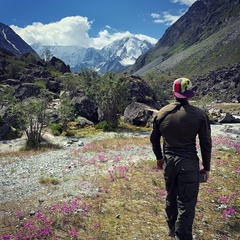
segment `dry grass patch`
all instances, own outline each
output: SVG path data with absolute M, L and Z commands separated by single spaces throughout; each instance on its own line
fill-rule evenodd
M 100 140 L 95 140 L 90 143 L 92 144 L 88 144 L 84 147 L 83 147 L 81 151 L 83 152 L 90 151 L 96 152 L 100 151 L 115 150 L 124 150 L 125 148 L 129 148 L 132 146 L 138 146 L 150 144 L 149 137 L 144 137 L 140 138 L 134 137 L 124 137 L 124 135 L 117 135 L 115 136 L 117 137 L 108 139 Z
M 23 147 L 18 151 L 12 151 L 11 149 L 7 151 L 0 151 L 0 165 L 1 163 L 1 158 L 11 158 L 18 157 L 18 158 L 30 156 L 37 155 L 46 152 L 58 149 L 62 149 L 60 148 L 62 147 L 57 144 L 53 144 L 48 142 L 45 142 L 41 144 L 38 149 L 32 150 L 26 150 L 25 147 Z

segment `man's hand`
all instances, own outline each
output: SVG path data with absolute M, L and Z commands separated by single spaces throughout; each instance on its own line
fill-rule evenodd
M 164 160 L 162 159 L 157 159 L 157 169 L 162 170 L 163 170 L 163 166 Z
M 210 171 L 205 171 L 206 175 L 206 182 L 209 180 L 210 176 Z
M 205 178 L 200 180 L 200 183 L 206 183 L 209 179 L 210 175 L 210 171 L 206 171 L 203 169 L 201 169 L 200 171 L 200 175 L 201 173 L 205 174 Z

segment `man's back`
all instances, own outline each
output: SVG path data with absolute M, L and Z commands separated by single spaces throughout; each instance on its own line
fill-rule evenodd
M 160 130 L 164 138 L 166 148 L 171 148 L 194 149 L 196 145 L 196 138 L 197 134 L 206 129 L 202 129 L 205 125 L 206 117 L 206 113 L 202 110 L 196 107 L 189 104 L 183 104 L 178 108 L 168 114 L 163 121 L 160 126 Z M 172 106 L 167 106 L 164 108 L 169 108 Z

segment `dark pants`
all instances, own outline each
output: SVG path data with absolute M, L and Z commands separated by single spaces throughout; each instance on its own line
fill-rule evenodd
M 173 154 L 165 154 L 165 168 L 164 175 L 167 193 L 166 202 L 166 207 L 167 221 L 169 229 L 175 232 L 175 238 L 179 240 L 192 240 L 192 226 L 194 219 L 195 214 L 195 210 L 199 188 L 199 161 L 198 157 L 193 154 L 189 157 L 177 156 Z

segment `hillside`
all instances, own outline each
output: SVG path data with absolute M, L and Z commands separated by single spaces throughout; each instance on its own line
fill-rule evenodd
M 239 14 L 240 8 L 240 0 L 235 0 L 225 1 L 221 0 L 217 1 L 213 0 L 200 0 L 195 2 L 183 16 L 169 28 L 155 46 L 146 53 L 139 57 L 129 71 L 137 75 L 143 75 L 149 71 L 170 73 L 177 76 L 182 75 L 192 76 L 205 74 L 220 67 L 228 67 L 240 62 L 240 18 Z
M 8 51 L 15 55 L 20 55 L 26 53 L 32 53 L 36 55 L 38 54 L 19 36 L 8 26 L 0 22 L 0 48 Z

